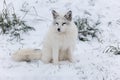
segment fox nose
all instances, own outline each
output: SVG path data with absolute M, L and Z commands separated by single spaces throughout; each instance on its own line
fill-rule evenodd
M 57 32 L 60 32 L 60 28 L 56 29 L 59 31 Z

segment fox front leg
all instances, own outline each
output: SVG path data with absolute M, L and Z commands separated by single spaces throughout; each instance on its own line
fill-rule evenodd
M 53 62 L 54 64 L 58 64 L 59 60 L 58 62 L 59 52 L 58 48 L 53 48 L 52 52 Z
M 75 51 L 71 48 L 70 47 L 67 51 L 68 56 L 68 60 L 71 62 L 74 62 L 73 55 L 73 51 Z

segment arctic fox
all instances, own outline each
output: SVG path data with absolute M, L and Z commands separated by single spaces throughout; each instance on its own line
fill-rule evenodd
M 73 60 L 73 52 L 75 48 L 76 43 L 78 35 L 78 31 L 76 26 L 75 25 L 72 21 L 72 11 L 68 11 L 65 15 L 61 15 L 59 14 L 54 10 L 52 10 L 53 20 L 52 24 L 49 29 L 48 32 L 45 37 L 43 42 L 43 46 L 42 50 L 38 52 L 40 54 L 35 54 L 34 50 L 24 50 L 26 51 L 22 50 L 21 52 L 21 50 L 14 54 L 13 53 L 14 58 L 13 59 L 17 61 L 21 61 L 25 60 L 26 61 L 28 60 L 39 59 L 45 63 L 47 63 L 54 62 L 52 63 L 56 64 L 60 61 L 65 60 L 69 60 L 71 63 Z

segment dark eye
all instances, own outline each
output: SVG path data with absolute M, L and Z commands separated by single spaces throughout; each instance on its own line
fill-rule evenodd
M 62 23 L 62 27 L 63 26 L 67 23 L 63 22 L 65 23 Z
M 59 25 L 59 23 L 57 22 L 54 23 L 57 25 Z

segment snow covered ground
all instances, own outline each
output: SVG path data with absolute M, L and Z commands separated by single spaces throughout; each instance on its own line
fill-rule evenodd
M 120 31 L 120 0 L 6 0 L 7 4 L 10 6 L 14 6 L 16 13 L 17 14 L 21 17 L 23 17 L 25 13 L 19 10 L 24 9 L 29 10 L 29 12 L 24 18 L 28 23 L 29 25 L 33 26 L 36 30 L 37 31 L 32 31 L 22 36 L 23 40 L 20 42 L 16 42 L 15 40 L 11 41 L 8 40 L 10 36 L 4 35 L 0 35 L 0 80 L 52 80 L 120 80 L 120 56 L 109 53 L 104 53 L 104 52 L 108 46 L 119 46 L 120 40 L 120 35 L 119 37 Z M 85 13 L 89 12 L 90 18 L 94 20 L 100 19 L 101 23 L 99 27 L 100 30 L 101 28 L 101 34 L 100 36 L 101 42 L 98 41 L 94 39 L 93 40 L 88 42 L 84 42 L 78 41 L 77 47 L 74 54 L 76 60 L 74 63 L 70 63 L 66 61 L 60 62 L 60 64 L 58 65 L 49 64 L 45 64 L 40 61 L 34 61 L 29 63 L 25 62 L 16 62 L 11 59 L 11 54 L 15 52 L 17 50 L 23 48 L 41 48 L 42 44 L 43 38 L 49 26 L 52 21 L 52 18 L 51 11 L 53 9 L 60 11 L 63 11 L 71 9 L 73 12 L 73 19 L 77 14 L 81 17 L 85 17 L 86 15 Z M 4 0 L 0 0 L 1 5 L 0 6 L 0 10 L 2 10 L 3 6 L 2 4 Z

